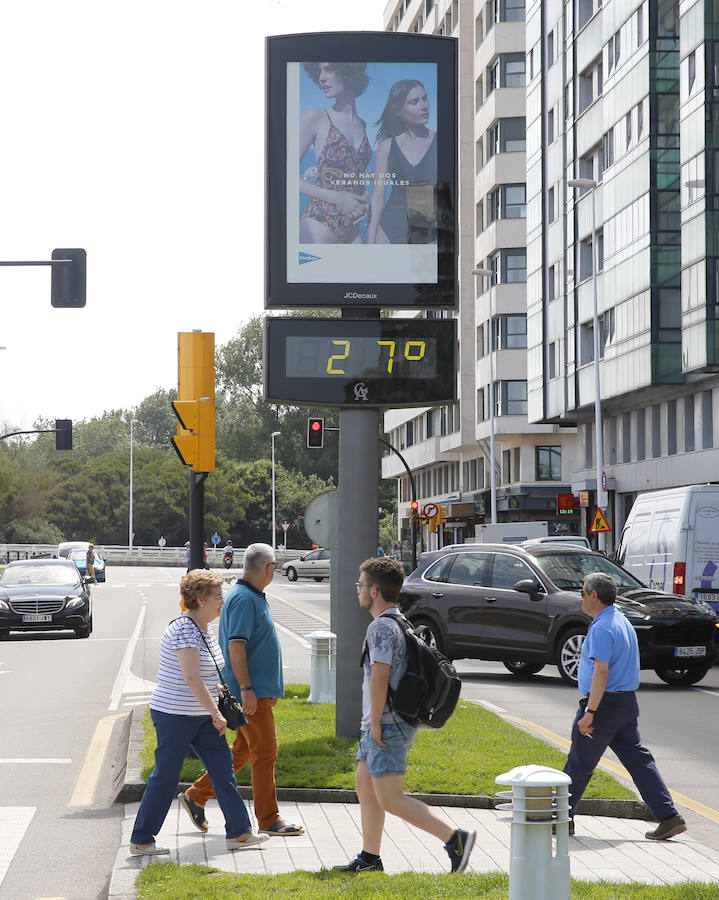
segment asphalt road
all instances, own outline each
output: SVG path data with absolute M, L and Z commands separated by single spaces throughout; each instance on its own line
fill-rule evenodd
M 112 782 L 122 724 L 133 705 L 143 709 L 153 689 L 157 668 L 160 637 L 168 621 L 179 613 L 178 582 L 182 569 L 115 567 L 108 568 L 108 584 L 93 586 L 94 630 L 89 639 L 79 641 L 70 633 L 13 634 L 0 644 L 0 683 L 3 689 L 3 726 L 0 730 L 0 779 L 4 789 L 0 803 L 0 900 L 60 900 L 101 900 L 106 897 L 110 874 L 119 843 L 122 808 L 113 804 Z M 719 667 L 697 686 L 683 690 L 663 685 L 651 672 L 643 673 L 640 699 L 642 735 L 654 754 L 670 788 L 710 807 L 705 816 L 683 810 L 695 836 L 711 846 L 719 846 L 719 788 L 716 783 L 717 717 L 719 698 Z M 456 663 L 464 682 L 464 696 L 567 738 L 576 703 L 576 691 L 562 684 L 552 666 L 527 681 L 516 680 L 499 664 L 464 660 Z M 302 580 L 292 585 L 279 575 L 268 589 L 281 636 L 286 681 L 308 682 L 310 670 L 308 633 L 329 626 L 329 585 Z

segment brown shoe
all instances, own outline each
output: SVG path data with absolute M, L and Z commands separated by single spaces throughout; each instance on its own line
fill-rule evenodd
M 652 831 L 648 831 L 645 835 L 646 839 L 657 840 L 666 840 L 674 837 L 686 831 L 687 829 L 684 819 L 679 814 L 675 814 L 659 822 L 657 827 Z

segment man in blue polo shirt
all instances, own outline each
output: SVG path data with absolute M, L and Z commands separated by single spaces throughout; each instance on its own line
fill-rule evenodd
M 582 610 L 593 619 L 581 649 L 578 682 L 582 697 L 572 730 L 572 743 L 564 770 L 572 779 L 570 807 L 570 834 L 574 834 L 574 816 L 577 806 L 597 764 L 608 746 L 614 751 L 631 776 L 642 797 L 659 824 L 655 829 L 646 833 L 648 839 L 665 840 L 686 831 L 685 821 L 677 812 L 669 792 L 657 769 L 652 753 L 642 745 L 637 722 L 639 711 L 635 692 L 639 685 L 640 659 L 636 633 L 627 619 L 614 605 L 617 593 L 616 584 L 609 574 L 593 573 L 585 577 L 582 592 Z
M 232 747 L 234 771 L 238 771 L 250 761 L 254 809 L 259 831 L 274 836 L 293 836 L 303 834 L 305 829 L 281 819 L 278 809 L 274 771 L 278 748 L 273 710 L 278 698 L 284 695 L 281 647 L 264 590 L 273 579 L 275 568 L 275 554 L 273 548 L 263 543 L 254 543 L 245 550 L 242 576 L 228 594 L 220 618 L 219 642 L 226 662 L 223 677 L 233 695 L 240 698 L 248 724 L 237 730 Z M 206 773 L 178 797 L 195 825 L 201 831 L 208 831 L 203 808 L 207 800 L 215 795 L 209 777 Z

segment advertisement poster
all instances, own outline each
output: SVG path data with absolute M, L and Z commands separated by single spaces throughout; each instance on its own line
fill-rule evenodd
M 456 306 L 456 69 L 454 40 L 414 35 L 360 33 L 307 35 L 269 39 L 268 149 L 271 175 L 268 181 L 268 306 L 324 305 L 341 306 Z

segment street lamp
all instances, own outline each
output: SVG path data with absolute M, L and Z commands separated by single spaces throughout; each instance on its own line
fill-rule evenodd
M 567 186 L 571 188 L 591 190 L 592 230 L 592 272 L 593 294 L 593 337 L 594 359 L 595 399 L 595 427 L 596 485 L 597 507 L 601 509 L 605 506 L 604 490 L 602 482 L 603 468 L 603 435 L 600 386 L 600 357 L 598 303 L 598 253 L 596 229 L 595 194 L 597 184 L 595 180 L 587 178 L 568 179 Z M 606 545 L 605 532 L 598 532 L 598 550 L 603 551 Z
M 275 479 L 275 437 L 282 433 L 278 431 L 274 431 L 271 435 L 272 461 L 272 546 L 273 550 L 276 550 L 276 502 Z
M 129 511 L 128 534 L 128 547 L 131 554 L 133 545 L 133 425 L 139 420 L 135 419 L 130 419 L 130 459 L 129 482 Z
M 488 285 L 489 303 L 489 398 L 490 416 L 490 487 L 491 509 L 491 524 L 497 524 L 497 511 L 495 465 L 495 409 L 494 386 L 493 339 L 492 279 L 494 275 L 493 270 L 479 267 L 472 270 L 472 274 L 478 277 L 485 277 L 489 279 Z

